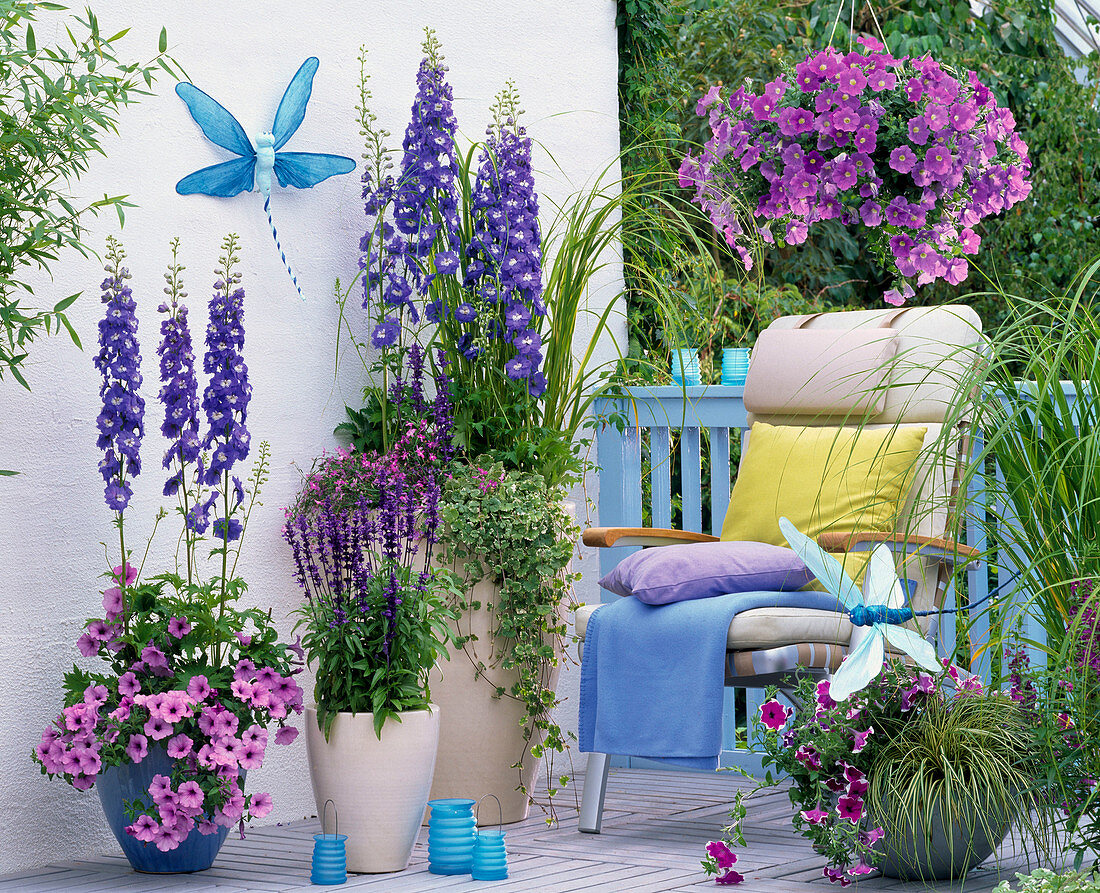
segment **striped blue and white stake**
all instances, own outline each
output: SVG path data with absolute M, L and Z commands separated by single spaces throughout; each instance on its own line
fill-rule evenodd
M 276 247 L 287 271 L 303 303 L 305 299 L 297 279 L 281 246 L 276 227 L 273 220 L 270 208 L 270 197 L 269 195 L 265 197 L 264 207 Z

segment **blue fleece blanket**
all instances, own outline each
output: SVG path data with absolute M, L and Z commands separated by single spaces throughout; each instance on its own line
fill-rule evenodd
M 587 623 L 583 652 L 580 689 L 579 739 L 581 751 L 644 757 L 699 769 L 716 769 L 721 748 L 721 725 L 727 632 L 734 615 L 749 609 L 780 606 L 824 610 L 837 610 L 837 598 L 822 591 L 737 593 L 652 607 L 628 596 L 596 609 Z

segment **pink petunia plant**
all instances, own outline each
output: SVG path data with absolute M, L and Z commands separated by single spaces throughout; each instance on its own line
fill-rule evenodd
M 699 116 L 708 116 L 712 134 L 699 156 L 685 156 L 679 170 L 679 185 L 695 189 L 694 199 L 748 268 L 753 267 L 753 247 L 761 242 L 794 245 L 805 241 L 814 224 L 833 219 L 866 227 L 871 249 L 893 280 L 883 299 L 899 306 L 920 287 L 941 279 L 957 286 L 970 274 L 967 258 L 977 253 L 981 241 L 973 227 L 984 218 L 1005 211 L 1029 196 L 1031 163 L 1011 111 L 998 105 L 994 96 L 973 71 L 956 74 L 930 58 L 893 57 L 878 40 L 863 37 L 859 49 L 844 54 L 831 47 L 809 56 L 755 94 L 750 82 L 724 97 L 719 87 L 711 87 L 696 108 Z

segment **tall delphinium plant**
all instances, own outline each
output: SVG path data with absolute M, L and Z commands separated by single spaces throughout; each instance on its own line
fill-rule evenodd
M 103 376 L 103 411 L 98 420 L 106 500 L 119 530 L 120 564 L 107 574 L 113 584 L 103 592 L 104 617 L 88 621 L 77 645 L 84 657 L 98 656 L 108 667 L 103 672 L 74 667 L 65 680 L 65 708 L 43 735 L 34 755 L 46 774 L 59 775 L 79 789 L 89 789 L 103 771 L 122 772 L 153 755 L 167 767 L 155 774 L 147 794 L 129 803 L 125 833 L 164 852 L 175 849 L 194 831 L 205 836 L 269 813 L 272 799 L 266 793 L 243 794 L 243 771 L 261 766 L 269 739 L 268 725 L 279 725 L 273 742 L 288 745 L 298 733 L 286 718 L 302 709 L 302 692 L 292 677 L 301 671 L 301 648 L 280 644 L 268 610 L 235 607 L 247 584 L 235 575 L 241 540 L 268 474 L 270 452 L 265 442 L 246 484 L 231 475 L 232 465 L 247 456 L 249 440 L 245 421 L 249 390 L 243 356 L 243 293 L 236 270 L 236 236 L 226 238 L 211 304 L 204 369 L 211 375 L 204 401 L 209 427 L 204 443 L 199 442 L 197 383 L 176 241 L 172 245 L 159 347 L 164 418 L 161 429 L 169 444 L 163 464 L 170 473 L 163 494 L 178 497 L 181 530 L 175 570 L 140 580 L 144 560 L 135 568 L 123 534 L 123 513 L 132 494 L 130 483 L 139 470 L 143 412 L 136 306 L 127 279 L 121 246 L 109 240 L 100 353 L 95 361 Z M 213 523 L 215 569 L 209 576 L 197 546 L 210 526 L 209 513 L 221 498 L 223 515 Z
M 103 408 L 97 419 L 98 434 L 97 447 L 105 451 L 98 468 L 106 484 L 104 494 L 108 507 L 115 512 L 114 524 L 118 531 L 121 565 L 113 570 L 122 594 L 121 616 L 123 629 L 128 628 L 128 614 L 124 597 L 126 586 L 133 581 L 132 569 L 128 566 L 125 539 L 124 514 L 133 492 L 132 481 L 141 471 L 140 446 L 144 431 L 145 400 L 140 393 L 142 380 L 137 332 L 136 303 L 126 282 L 132 276 L 122 264 L 126 254 L 118 241 L 109 236 L 106 269 L 108 276 L 103 282 L 102 302 L 108 306 L 99 325 L 100 351 L 94 362 L 102 377 L 100 392 Z

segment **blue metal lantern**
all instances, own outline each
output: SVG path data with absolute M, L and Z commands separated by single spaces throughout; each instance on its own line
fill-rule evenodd
M 347 879 L 346 864 L 346 850 L 345 843 L 347 835 L 338 834 L 338 815 L 334 802 L 330 799 L 325 802 L 322 814 L 322 833 L 313 836 L 315 841 L 312 862 L 311 883 L 315 885 L 337 885 L 345 883 Z M 326 815 L 329 804 L 332 804 L 335 822 L 335 831 L 331 836 L 324 833 Z
M 428 801 L 432 811 L 429 820 L 428 848 L 430 873 L 444 875 L 457 875 L 470 873 L 476 832 L 476 820 L 473 813 L 474 799 L 448 798 Z
M 506 879 L 508 875 L 507 856 L 504 839 L 505 835 L 502 829 L 502 806 L 496 795 L 488 794 L 497 802 L 501 820 L 496 830 L 478 829 L 473 848 L 471 868 L 472 879 L 483 881 L 493 881 Z

